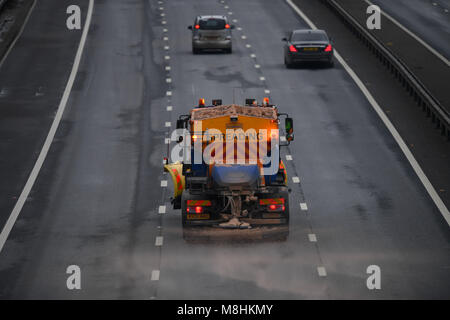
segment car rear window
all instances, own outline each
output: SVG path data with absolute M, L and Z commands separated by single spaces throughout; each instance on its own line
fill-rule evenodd
M 297 42 L 298 41 L 328 41 L 328 39 L 325 33 L 311 32 L 295 32 L 297 33 L 293 33 L 291 37 L 291 41 Z
M 226 23 L 224 19 L 211 18 L 209 19 L 204 19 L 199 21 L 199 25 L 201 30 L 220 30 L 225 29 L 225 27 Z

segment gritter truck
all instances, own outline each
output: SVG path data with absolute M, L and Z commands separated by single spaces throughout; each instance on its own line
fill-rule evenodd
M 223 105 L 220 99 L 213 100 L 211 106 L 205 106 L 205 99 L 200 99 L 198 106 L 193 108 L 188 115 L 181 115 L 177 121 L 177 128 L 174 139 L 182 152 L 181 160 L 168 164 L 168 156 L 165 160 L 164 170 L 170 174 L 174 185 L 174 194 L 171 200 L 174 209 L 181 209 L 181 216 L 184 238 L 206 235 L 209 239 L 216 235 L 224 235 L 234 237 L 243 233 L 254 234 L 263 238 L 275 235 L 285 239 L 289 229 L 289 192 L 286 168 L 280 156 L 280 147 L 287 146 L 294 140 L 293 121 L 287 114 L 279 113 L 277 107 L 270 104 L 268 98 L 264 98 L 263 103 L 259 105 L 255 99 L 246 99 L 245 105 Z M 284 117 L 284 139 L 280 139 L 279 126 Z

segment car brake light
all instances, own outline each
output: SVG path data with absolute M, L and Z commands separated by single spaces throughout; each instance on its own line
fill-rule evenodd
M 294 45 L 291 45 L 289 48 L 290 52 L 297 52 L 297 50 Z
M 200 29 L 200 27 L 197 23 L 197 25 L 195 25 L 195 29 Z
M 226 29 L 230 29 L 230 25 L 228 24 L 226 24 L 225 27 Z
M 327 52 L 331 52 L 332 50 L 332 46 L 330 45 L 328 45 L 325 49 L 324 51 Z

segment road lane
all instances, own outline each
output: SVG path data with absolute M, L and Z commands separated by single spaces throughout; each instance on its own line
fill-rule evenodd
M 383 0 L 374 0 L 370 2 L 377 5 L 384 11 L 405 27 L 424 41 L 448 60 L 450 59 L 450 44 L 448 40 L 450 36 L 450 4 L 446 1 L 414 0 L 399 0 L 395 1 Z
M 356 86 L 339 64 L 333 69 L 315 67 L 287 70 L 283 66 L 281 39 L 286 31 L 307 25 L 281 0 L 270 2 L 262 0 L 234 1 L 213 1 L 152 0 L 133 2 L 98 1 L 79 77 L 48 159 L 34 189 L 38 201 L 27 203 L 0 257 L 0 296 L 7 298 L 184 298 L 189 299 L 234 298 L 307 299 L 330 298 L 448 298 L 449 233 L 448 228 L 393 139 Z M 290 236 L 286 242 L 202 244 L 188 244 L 182 238 L 180 212 L 170 209 L 171 183 L 161 188 L 160 180 L 170 180 L 162 171 L 162 158 L 165 154 L 166 122 L 174 124 L 179 114 L 186 114 L 200 98 L 242 102 L 245 97 L 262 97 L 268 89 L 273 102 L 295 118 L 296 141 L 282 154 L 293 157 L 287 162 L 289 177 L 299 176 L 300 184 L 292 184 Z M 198 13 L 230 13 L 239 29 L 234 30 L 234 53 L 192 55 L 188 27 Z M 65 268 L 70 264 L 79 264 L 82 271 L 82 291 L 67 291 Z M 382 269 L 382 291 L 369 291 L 366 286 L 366 267 L 377 263 Z M 167 206 L 164 214 L 158 214 L 161 205 Z

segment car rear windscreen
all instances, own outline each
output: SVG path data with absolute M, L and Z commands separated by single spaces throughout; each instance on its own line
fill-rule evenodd
M 224 19 L 210 18 L 210 19 L 199 20 L 199 25 L 201 30 L 220 30 L 225 29 L 225 27 L 226 23 Z
M 310 33 L 310 32 L 305 33 L 301 32 L 296 32 L 298 33 L 293 33 L 291 37 L 291 41 L 295 42 L 306 41 L 328 41 L 328 39 L 325 33 L 320 33 L 314 32 Z

